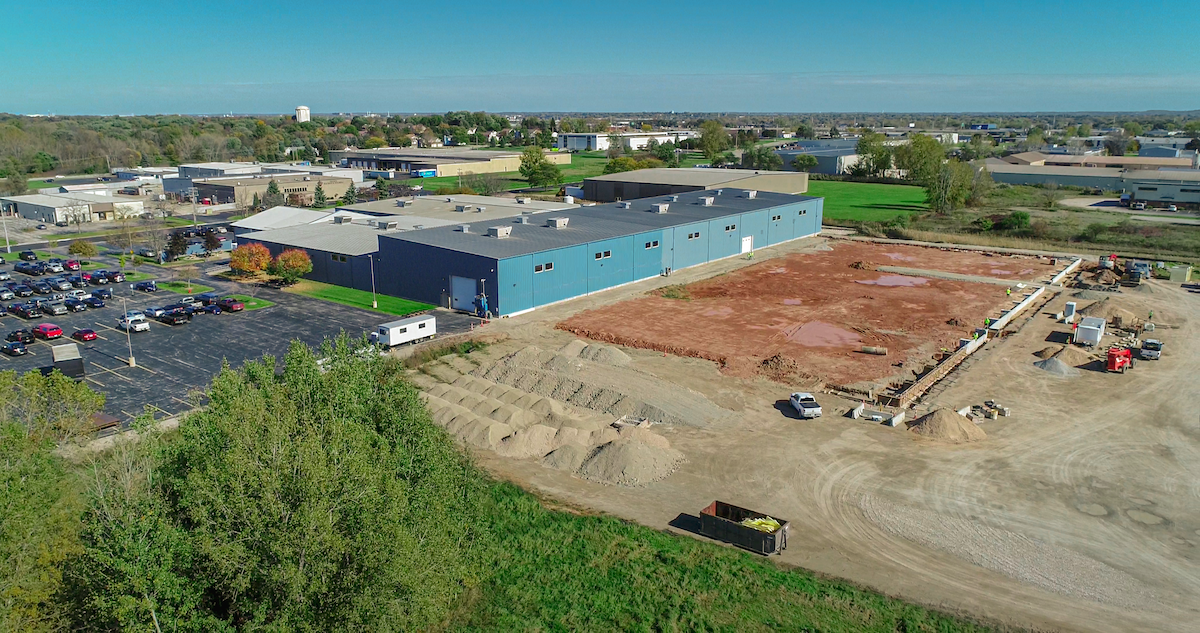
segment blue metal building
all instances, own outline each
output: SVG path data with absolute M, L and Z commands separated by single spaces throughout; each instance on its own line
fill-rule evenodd
M 380 235 L 377 271 L 383 271 L 376 280 L 382 293 L 474 312 L 481 295 L 486 296 L 488 309 L 495 315 L 511 315 L 542 306 L 803 237 L 816 235 L 821 229 L 823 198 L 726 189 L 702 191 L 580 208 L 562 212 Z

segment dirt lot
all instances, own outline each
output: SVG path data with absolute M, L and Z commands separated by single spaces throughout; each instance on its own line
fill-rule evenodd
M 1029 280 L 1053 271 L 1046 259 L 990 256 L 977 253 L 869 243 L 839 243 L 830 251 L 775 258 L 722 276 L 691 284 L 673 293 L 677 298 L 648 296 L 580 313 L 561 323 L 560 328 L 588 338 L 716 361 L 730 376 L 749 377 L 761 374 L 799 382 L 822 382 L 870 388 L 911 378 L 940 349 L 955 349 L 959 341 L 1009 302 L 1003 286 L 888 273 L 874 270 L 880 264 L 971 275 Z M 887 347 L 888 356 L 862 354 L 861 346 Z
M 625 347 L 628 359 L 589 360 L 574 336 L 553 326 L 583 311 L 643 295 L 654 288 L 736 271 L 750 262 L 728 259 L 707 267 L 550 307 L 486 326 L 511 338 L 422 375 L 424 380 L 478 382 L 483 375 L 545 392 L 592 412 L 587 424 L 632 402 L 653 404 L 665 421 L 648 429 L 684 456 L 637 486 L 609 485 L 545 462 L 481 449 L 475 453 L 489 470 L 553 498 L 664 529 L 690 533 L 699 510 L 717 498 L 793 521 L 789 549 L 777 560 L 848 579 L 911 600 L 1040 630 L 1127 632 L 1200 630 L 1200 601 L 1200 426 L 1193 406 L 1199 401 L 1200 327 L 1190 316 L 1200 305 L 1200 295 L 1159 282 L 1112 299 L 1136 315 L 1154 310 L 1166 348 L 1162 361 L 1139 363 L 1128 375 L 1106 374 L 1085 363 L 1076 378 L 1061 378 L 1034 367 L 1035 353 L 1066 339 L 1070 330 L 1050 317 L 1070 299 L 1086 307 L 1088 300 L 1063 292 L 1010 336 L 989 343 L 924 406 L 963 407 L 992 397 L 1012 409 L 1012 417 L 985 422 L 986 441 L 955 446 L 925 439 L 903 429 L 842 417 L 855 403 L 819 393 L 826 417 L 813 421 L 797 421 L 786 406 L 787 387 L 762 378 L 730 376 L 711 361 Z M 820 252 L 817 240 L 759 252 L 761 257 Z M 476 385 L 503 398 L 518 392 L 485 384 Z M 564 426 L 552 405 L 540 418 Z M 669 423 L 667 414 L 703 422 L 695 425 Z M 464 392 L 459 402 L 487 412 Z

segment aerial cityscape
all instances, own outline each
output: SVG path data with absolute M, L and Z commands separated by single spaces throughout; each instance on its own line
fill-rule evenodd
M 119 9 L 80 3 L 7 8 L 0 105 L 0 631 L 553 631 L 1060 632 L 1200 631 L 1200 415 L 1200 320 L 1200 53 L 1146 33 L 1106 55 L 1103 27 L 1161 17 L 1177 35 L 1200 29 L 1200 12 L 1178 3 L 926 2 L 918 8 L 859 0 L 835 5 L 462 4 L 447 24 L 404 21 L 409 7 L 219 2 Z

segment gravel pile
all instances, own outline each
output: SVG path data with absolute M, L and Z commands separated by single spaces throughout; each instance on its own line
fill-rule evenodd
M 1075 298 L 1087 301 L 1098 301 L 1106 299 L 1110 297 L 1110 293 L 1092 290 L 1082 290 L 1074 293 L 1071 296 Z
M 1152 589 L 1128 574 L 1075 551 L 1007 530 L 986 525 L 973 520 L 946 515 L 923 509 L 893 504 L 874 497 L 865 497 L 858 502 L 866 517 L 886 532 L 902 537 L 929 548 L 946 552 L 985 568 L 1056 593 L 1128 609 L 1145 610 L 1148 603 L 1158 601 Z
M 631 487 L 643 486 L 664 479 L 676 470 L 684 461 L 683 454 L 674 449 L 651 445 L 630 436 L 605 444 L 583 463 L 578 472 L 581 477 L 607 484 Z
M 1036 362 L 1035 361 L 1034 366 L 1056 376 L 1066 378 L 1079 376 L 1081 374 L 1080 370 L 1067 364 L 1058 358 L 1051 358 Z
M 583 349 L 579 355 L 582 358 L 607 365 L 618 366 L 623 366 L 628 365 L 631 359 L 626 353 L 614 347 L 598 344 L 589 344 Z
M 1069 345 L 1054 355 L 1055 358 L 1072 367 L 1079 367 L 1085 365 L 1094 361 L 1096 359 L 1092 355 L 1077 347 Z
M 954 443 L 964 443 L 980 441 L 987 437 L 985 432 L 969 419 L 949 409 L 940 408 L 908 423 L 908 428 L 916 434 L 932 439 Z

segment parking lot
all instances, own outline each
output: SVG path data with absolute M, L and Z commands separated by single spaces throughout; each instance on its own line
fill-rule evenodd
M 85 383 L 106 395 L 105 411 L 127 421 L 150 407 L 158 415 L 178 413 L 192 406 L 188 393 L 205 389 L 225 359 L 234 367 L 268 353 L 281 359 L 293 339 L 314 346 L 342 330 L 356 337 L 395 317 L 262 288 L 258 295 L 277 305 L 253 311 L 196 315 L 190 323 L 172 326 L 151 319 L 149 331 L 128 333 L 117 328 L 117 320 L 128 310 L 176 303 L 180 296 L 164 290 L 154 293 L 134 292 L 128 283 L 110 285 L 115 294 L 105 307 L 61 316 L 44 316 L 27 320 L 11 315 L 0 318 L 0 330 L 5 335 L 17 329 L 31 329 L 41 323 L 53 323 L 64 329 L 64 338 L 48 342 L 39 340 L 28 346 L 29 355 L 16 357 L 0 354 L 0 370 L 12 369 L 20 373 L 52 365 L 51 345 L 66 343 L 76 329 L 93 329 L 99 337 L 92 342 L 77 342 L 85 364 Z M 468 330 L 473 318 L 439 310 L 438 330 L 442 334 Z M 219 292 L 246 292 L 233 284 L 204 279 L 204 284 L 218 286 Z M 137 366 L 129 367 L 130 346 Z

